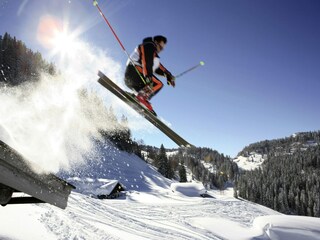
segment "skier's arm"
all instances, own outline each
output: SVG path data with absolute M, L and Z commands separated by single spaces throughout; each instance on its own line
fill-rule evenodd
M 153 43 L 147 43 L 141 45 L 141 58 L 143 69 L 143 73 L 145 77 L 152 77 L 153 75 L 153 62 L 155 51 L 155 47 Z
M 164 76 L 171 74 L 170 75 L 172 74 L 160 63 L 159 68 L 157 68 L 155 72 L 159 75 Z
M 164 76 L 168 79 L 167 80 L 168 85 L 172 85 L 174 88 L 175 84 L 175 77 L 170 73 L 172 72 L 168 71 L 160 62 L 160 65 L 158 69 L 156 69 L 156 73 L 162 76 Z

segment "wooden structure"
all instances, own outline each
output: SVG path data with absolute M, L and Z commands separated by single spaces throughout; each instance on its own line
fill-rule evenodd
M 48 203 L 63 209 L 67 206 L 68 197 L 72 190 L 76 187 L 59 178 L 53 174 L 39 174 L 34 172 L 29 166 L 24 158 L 20 154 L 5 143 L 0 140 L 0 203 L 3 207 L 8 204 L 25 203 Z M 14 192 L 22 192 L 30 196 L 22 196 L 14 197 Z

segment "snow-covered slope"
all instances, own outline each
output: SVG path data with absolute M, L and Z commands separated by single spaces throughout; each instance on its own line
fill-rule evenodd
M 70 173 L 62 174 L 65 178 L 70 177 L 78 177 L 82 178 L 87 177 L 95 179 L 103 178 L 104 179 L 117 180 L 125 186 L 128 191 L 156 192 L 156 191 L 170 188 L 171 180 L 162 177 L 153 166 L 148 164 L 143 160 L 135 155 L 120 151 L 109 142 L 104 143 L 98 142 L 96 148 L 95 153 L 88 157 L 90 161 L 85 166 L 81 166 L 75 169 Z
M 264 207 L 245 201 L 236 200 L 232 196 L 232 191 L 208 191 L 212 198 L 203 198 L 197 195 L 197 190 L 202 191 L 200 184 L 189 183 L 185 185 L 175 183 L 170 187 L 172 181 L 164 178 L 156 172 L 154 168 L 135 156 L 124 152 L 120 152 L 110 145 L 100 146 L 86 169 L 77 170 L 73 175 L 77 174 L 79 178 L 98 178 L 116 179 L 123 183 L 128 189 L 126 196 L 111 200 L 100 200 L 75 192 L 70 195 L 68 206 L 65 211 L 47 204 L 33 205 L 11 205 L 4 207 L 0 207 L 0 239 L 47 240 L 56 239 L 86 239 L 90 240 L 109 239 L 170 239 L 174 240 L 183 239 L 197 240 L 214 239 L 233 239 L 237 240 L 246 239 L 286 239 L 297 240 L 303 239 L 314 240 L 320 238 L 320 219 L 306 217 L 286 216 Z
M 261 156 L 263 155 L 253 152 L 251 153 L 250 153 L 248 157 L 240 156 L 239 156 L 233 160 L 237 164 L 240 169 L 247 170 L 253 170 L 261 166 L 261 165 L 265 160 L 266 156 Z

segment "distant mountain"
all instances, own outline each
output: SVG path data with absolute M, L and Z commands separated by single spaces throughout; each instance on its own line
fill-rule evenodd
M 251 152 L 255 152 L 264 155 L 264 154 L 269 155 L 276 155 L 291 154 L 299 150 L 303 151 L 310 147 L 314 147 L 320 145 L 320 131 L 316 131 L 312 132 L 302 132 L 293 134 L 289 137 L 282 138 L 273 140 L 266 140 L 251 144 L 243 149 L 237 156 L 245 156 L 245 157 L 249 156 Z
M 168 159 L 168 163 L 173 170 L 173 171 L 178 172 L 182 166 L 187 169 L 185 170 L 190 173 L 192 179 L 202 182 L 207 188 L 217 188 L 221 190 L 225 188 L 227 182 L 233 181 L 235 174 L 238 173 L 238 168 L 236 163 L 232 162 L 232 160 L 229 156 L 225 156 L 217 151 L 209 148 L 193 147 L 195 148 L 166 149 Z M 143 154 L 150 163 L 154 164 L 153 159 L 157 159 L 160 149 L 155 147 L 149 146 L 140 146 L 143 150 Z
M 251 144 L 243 149 L 234 160 L 242 170 L 252 170 L 250 171 L 241 171 L 236 178 L 235 192 L 238 196 L 274 209 L 283 213 L 320 217 L 320 130 L 313 132 L 302 132 L 294 134 L 289 137 L 273 140 L 267 140 Z
M 243 149 L 233 161 L 238 164 L 239 168 L 245 170 L 253 170 L 259 167 L 261 167 L 262 163 L 270 157 L 288 155 L 292 155 L 297 152 L 304 151 L 316 147 L 320 145 L 320 131 L 313 132 L 301 132 L 293 134 L 291 136 L 283 138 L 272 140 L 266 140 L 251 144 Z

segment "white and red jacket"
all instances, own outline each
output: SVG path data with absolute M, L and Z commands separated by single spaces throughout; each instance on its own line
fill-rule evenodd
M 160 62 L 160 58 L 157 52 L 156 44 L 154 42 L 151 36 L 143 40 L 142 44 L 141 44 L 135 48 L 134 52 L 132 53 L 130 57 L 133 62 L 135 66 L 140 66 L 142 69 L 142 73 L 144 77 L 152 77 L 154 73 L 158 74 L 162 76 L 167 75 L 171 75 L 171 74 Z M 127 65 L 130 64 L 130 60 L 128 60 Z

